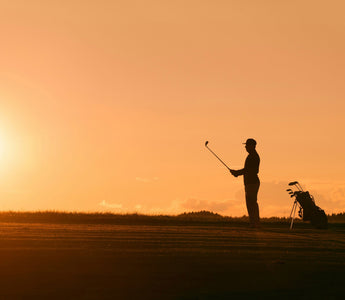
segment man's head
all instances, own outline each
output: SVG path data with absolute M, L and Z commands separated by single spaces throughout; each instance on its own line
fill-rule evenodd
M 242 144 L 245 144 L 245 147 L 248 153 L 255 151 L 256 145 L 257 144 L 255 140 L 251 138 L 247 139 L 245 143 Z

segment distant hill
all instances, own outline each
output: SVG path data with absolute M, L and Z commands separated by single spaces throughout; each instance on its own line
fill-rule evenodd
M 176 217 L 183 218 L 207 218 L 205 219 L 214 218 L 224 218 L 224 217 L 217 213 L 215 213 L 208 211 L 202 210 L 204 211 L 192 212 L 185 212 L 182 214 L 180 214 Z

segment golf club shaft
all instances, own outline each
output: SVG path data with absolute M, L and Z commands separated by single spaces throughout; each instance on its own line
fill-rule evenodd
M 217 159 L 229 170 L 231 169 L 216 155 L 206 144 L 206 148 L 215 156 L 216 156 Z
M 296 183 L 295 186 L 299 192 L 300 191 L 303 192 L 303 190 L 299 183 Z

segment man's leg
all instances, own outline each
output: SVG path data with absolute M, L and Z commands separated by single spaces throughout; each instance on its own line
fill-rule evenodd
M 259 207 L 257 201 L 257 196 L 260 184 L 260 183 L 256 184 L 249 184 L 245 185 L 245 187 L 246 203 L 248 212 L 251 225 L 255 226 L 259 226 L 260 222 L 259 211 Z

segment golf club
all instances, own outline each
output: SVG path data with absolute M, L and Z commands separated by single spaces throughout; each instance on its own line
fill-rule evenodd
M 298 181 L 294 181 L 292 182 L 291 182 L 287 185 L 292 186 L 296 186 L 296 187 L 299 191 L 303 191 L 303 189 L 299 183 Z
M 216 155 L 208 146 L 209 141 L 207 141 L 205 142 L 205 146 L 219 161 L 229 170 L 231 169 Z

